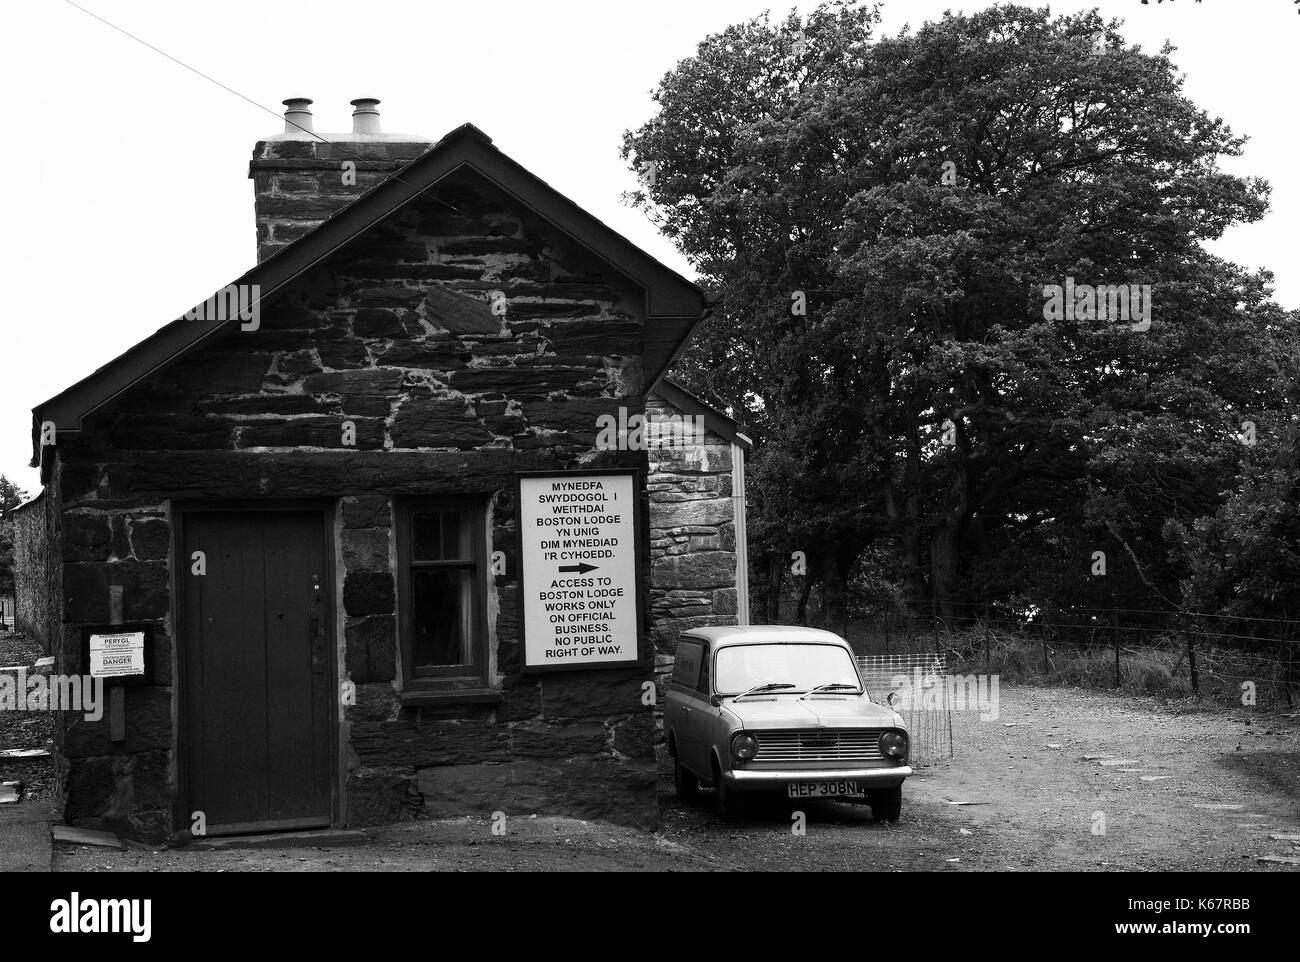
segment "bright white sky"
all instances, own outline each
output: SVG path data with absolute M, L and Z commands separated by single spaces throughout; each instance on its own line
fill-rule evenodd
M 8 173 L 0 199 L 0 282 L 7 293 L 4 349 L 0 356 L 0 471 L 35 494 L 40 485 L 30 460 L 30 408 L 83 377 L 252 266 L 255 256 L 252 184 L 246 177 L 251 148 L 260 137 L 284 130 L 282 121 L 100 23 L 63 0 L 4 0 L 0 20 L 0 89 L 7 90 L 0 156 Z M 617 155 L 622 132 L 651 115 L 650 89 L 706 35 L 762 12 L 764 0 L 457 0 L 228 0 L 180 3 L 175 0 L 77 0 L 81 5 L 277 113 L 290 95 L 312 97 L 317 132 L 350 131 L 351 98 L 378 97 L 384 130 L 440 136 L 466 120 L 484 129 L 505 152 L 649 252 L 690 276 L 687 265 L 644 217 L 618 201 L 636 182 Z M 1097 0 L 1104 16 L 1125 18 L 1124 37 L 1150 51 L 1171 39 L 1190 99 L 1253 139 L 1231 172 L 1263 176 L 1273 184 L 1272 213 L 1261 223 L 1232 230 L 1215 252 L 1251 267 L 1267 267 L 1277 274 L 1277 297 L 1285 307 L 1300 308 L 1300 275 L 1290 229 L 1300 220 L 1300 140 L 1294 114 L 1300 17 L 1290 0 L 1174 0 L 1142 6 L 1138 0 Z M 885 5 L 885 32 L 939 17 L 947 6 L 972 11 L 987 4 L 934 0 L 892 0 Z M 1094 6 L 1069 2 L 1053 5 L 1057 13 Z M 789 3 L 770 6 L 783 19 Z

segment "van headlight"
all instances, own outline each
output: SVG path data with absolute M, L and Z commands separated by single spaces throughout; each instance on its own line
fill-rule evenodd
M 879 747 L 882 754 L 889 758 L 898 759 L 905 758 L 908 750 L 909 740 L 906 732 L 898 729 L 891 729 L 882 733 L 879 739 Z
M 742 761 L 752 760 L 756 756 L 758 749 L 758 742 L 755 736 L 742 732 L 734 736 L 731 743 L 732 754 L 735 759 Z

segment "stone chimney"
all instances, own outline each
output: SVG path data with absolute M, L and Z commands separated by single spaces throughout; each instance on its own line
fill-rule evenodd
M 254 181 L 258 258 L 259 263 L 306 233 L 393 173 L 428 150 L 433 141 L 420 136 L 382 133 L 376 98 L 353 99 L 353 130 L 346 133 L 313 133 L 312 99 L 292 98 L 285 100 L 285 132 L 261 139 L 255 146 L 248 176 Z

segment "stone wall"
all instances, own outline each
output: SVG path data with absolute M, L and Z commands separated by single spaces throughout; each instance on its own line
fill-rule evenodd
M 59 517 L 56 500 L 44 493 L 13 512 L 14 536 L 15 622 L 18 629 L 41 641 L 47 654 L 51 651 L 53 633 L 58 624 L 59 570 L 56 558 Z
M 679 634 L 687 628 L 737 623 L 737 562 L 731 442 L 706 431 L 702 443 L 649 448 L 651 475 L 649 486 L 652 568 L 651 619 L 659 702 L 663 701 Z M 682 413 L 653 393 L 646 402 L 647 419 L 666 419 Z M 661 740 L 658 747 L 661 775 L 669 770 L 667 755 Z M 662 728 L 662 711 L 657 714 L 657 724 Z
M 733 457 L 730 442 L 706 431 L 702 443 L 650 447 L 651 479 L 649 484 L 652 573 L 651 605 L 655 651 L 672 655 L 679 632 L 698 626 L 736 624 L 737 605 L 737 554 L 732 482 Z M 681 414 L 664 400 L 652 394 L 646 405 L 647 419 L 664 419 Z
M 653 828 L 656 823 L 653 712 L 641 703 L 642 682 L 652 677 L 650 651 L 641 668 L 521 675 L 513 485 L 516 471 L 646 467 L 645 453 L 594 450 L 598 415 L 636 406 L 642 384 L 640 351 L 643 302 L 640 292 L 523 215 L 467 173 L 461 182 L 440 182 L 435 198 L 412 203 L 262 306 L 260 330 L 232 333 L 91 417 L 83 433 L 59 437 L 65 602 L 60 671 L 78 659 L 81 628 L 108 620 L 108 585 L 126 585 L 126 619 L 154 626 L 164 667 L 153 686 L 130 690 L 125 746 L 110 746 L 97 724 L 70 723 L 58 740 L 68 768 L 67 821 L 156 839 L 173 830 L 176 775 L 169 556 L 176 500 L 328 498 L 336 503 L 336 621 L 345 672 L 357 686 L 357 704 L 343 711 L 347 821 L 357 826 L 422 812 L 440 817 L 489 812 L 567 814 Z M 489 629 L 500 701 L 475 705 L 402 705 L 391 555 L 394 498 L 470 494 L 492 503 L 491 548 L 506 553 L 508 572 L 489 581 Z M 493 313 L 491 291 L 503 292 L 507 313 Z
M 395 136 L 360 141 L 347 135 L 291 133 L 257 142 L 248 174 L 254 182 L 258 262 L 263 260 L 306 233 L 430 148 L 430 141 L 417 138 L 402 139 Z

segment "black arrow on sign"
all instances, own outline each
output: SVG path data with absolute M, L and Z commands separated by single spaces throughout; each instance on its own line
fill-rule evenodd
M 594 566 L 583 563 L 575 565 L 563 565 L 558 567 L 558 572 L 575 572 L 583 574 L 593 570 L 597 570 L 599 566 Z

